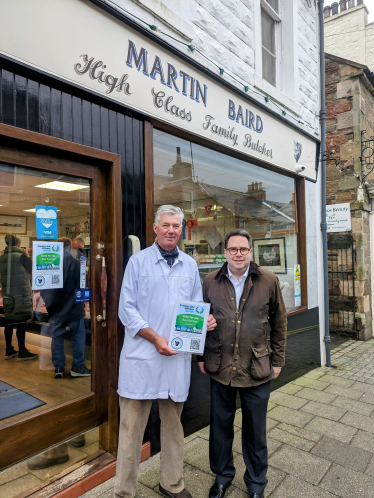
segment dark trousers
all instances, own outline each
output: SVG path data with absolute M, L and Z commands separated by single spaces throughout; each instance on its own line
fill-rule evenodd
M 13 329 L 15 326 L 17 336 L 18 346 L 20 351 L 25 349 L 25 341 L 26 327 L 26 323 L 18 323 L 20 324 L 5 325 L 4 333 L 5 337 L 6 345 L 6 351 L 11 353 L 12 347 Z
M 242 420 L 242 448 L 246 471 L 243 477 L 249 492 L 262 493 L 267 485 L 267 458 L 266 419 L 267 407 L 270 394 L 270 381 L 259 386 L 247 388 L 239 388 L 224 385 L 211 378 L 211 418 L 209 448 L 211 471 L 216 474 L 216 482 L 225 485 L 229 485 L 235 476 L 235 471 L 232 448 L 234 436 L 234 421 L 236 409 L 236 396 L 238 392 L 241 400 Z

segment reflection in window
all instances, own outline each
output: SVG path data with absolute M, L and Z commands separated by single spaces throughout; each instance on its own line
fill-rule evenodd
M 186 225 L 182 236 L 178 244 L 180 248 L 193 257 L 198 264 L 202 280 L 210 272 L 220 268 L 225 261 L 223 240 L 226 233 L 237 228 L 245 229 L 252 235 L 255 263 L 278 274 L 287 309 L 295 307 L 294 288 L 294 265 L 298 264 L 297 247 L 297 230 L 295 184 L 293 179 L 159 131 L 154 130 L 155 198 L 155 211 L 161 204 L 172 204 L 181 207 L 185 212 Z

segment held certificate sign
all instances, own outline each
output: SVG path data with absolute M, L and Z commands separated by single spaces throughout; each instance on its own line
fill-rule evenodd
M 210 304 L 202 302 L 196 302 L 180 300 L 177 299 L 175 303 L 171 330 L 169 340 L 169 347 L 180 352 L 202 355 L 204 350 L 207 328 L 207 323 L 210 310 Z

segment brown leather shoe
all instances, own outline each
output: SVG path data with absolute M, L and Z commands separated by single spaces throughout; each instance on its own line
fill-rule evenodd
M 178 493 L 172 493 L 166 490 L 159 484 L 159 489 L 161 493 L 170 498 L 192 498 L 192 495 L 185 489 Z

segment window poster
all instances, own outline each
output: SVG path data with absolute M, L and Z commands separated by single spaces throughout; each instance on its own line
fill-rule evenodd
M 189 353 L 203 355 L 204 351 L 207 328 L 207 321 L 209 316 L 210 304 L 202 302 L 183 301 L 177 299 L 175 303 L 173 318 L 169 342 L 169 347 L 179 352 Z
M 58 239 L 58 227 L 57 223 L 58 219 L 57 211 L 57 207 L 51 206 L 35 205 L 36 224 L 37 238 L 40 239 Z
M 63 242 L 33 241 L 32 283 L 32 290 L 38 290 L 63 288 L 63 256 L 64 246 Z

